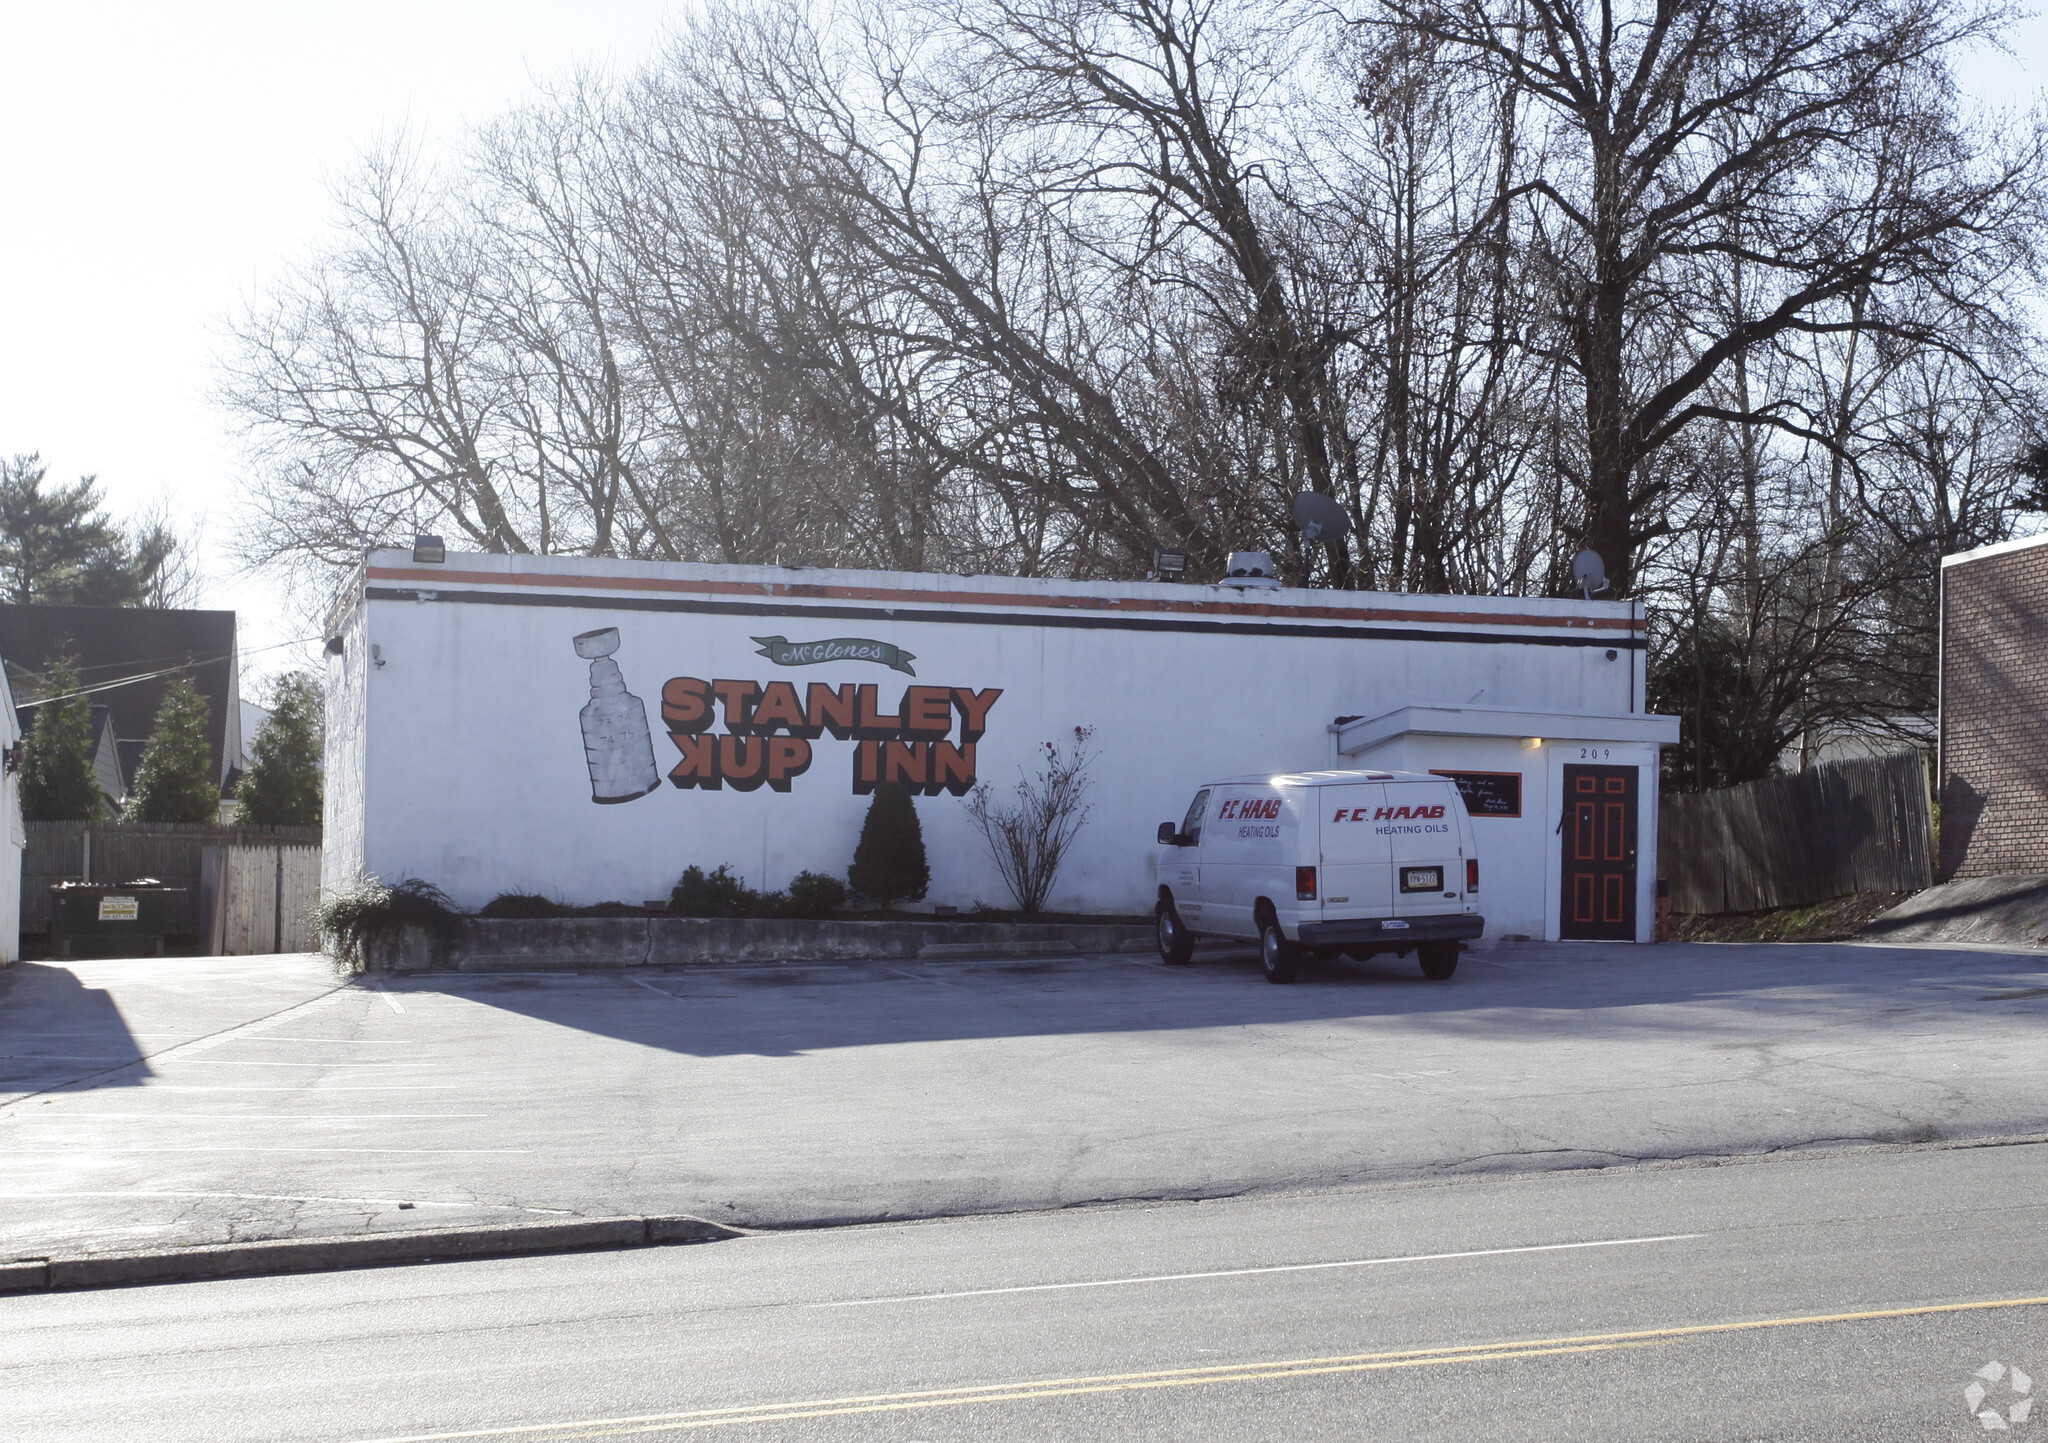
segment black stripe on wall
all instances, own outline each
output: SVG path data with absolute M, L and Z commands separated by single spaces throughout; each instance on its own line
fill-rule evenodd
M 1030 615 L 965 611 L 829 605 L 786 604 L 540 593 L 372 587 L 365 590 L 365 600 L 418 601 L 422 589 L 433 594 L 432 604 L 454 603 L 785 618 L 825 618 L 846 620 L 1235 635 L 1250 637 L 1307 637 L 1646 650 L 1645 638 L 1587 634 L 1536 635 L 1297 623 L 1252 623 L 1186 619 L 1034 613 Z

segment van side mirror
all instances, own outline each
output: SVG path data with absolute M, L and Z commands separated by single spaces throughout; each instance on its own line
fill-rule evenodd
M 1160 845 L 1180 845 L 1180 837 L 1176 826 L 1171 822 L 1161 822 L 1158 827 L 1157 840 Z

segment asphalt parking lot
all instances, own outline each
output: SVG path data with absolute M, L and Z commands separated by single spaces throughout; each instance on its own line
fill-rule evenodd
M 1450 983 L 1427 983 L 1406 963 L 1314 967 L 1292 988 L 1266 986 L 1249 950 L 1205 951 L 1185 970 L 1130 956 L 980 963 L 760 964 L 548 974 L 432 974 L 349 981 L 315 956 L 31 963 L 0 972 L 0 1133 L 13 1163 L 0 1190 L 0 1257 L 563 1217 L 685 1212 L 745 1226 L 774 1227 L 1281 1190 L 1804 1148 L 2036 1134 L 2048 1127 L 2048 958 L 2034 953 L 1828 945 L 1637 947 L 1526 943 L 1470 953 Z

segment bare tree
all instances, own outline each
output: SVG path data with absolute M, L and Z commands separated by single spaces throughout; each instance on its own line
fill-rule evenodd
M 1552 299 L 1551 323 L 1537 339 L 1574 376 L 1583 408 L 1580 535 L 1606 559 L 1618 592 L 1629 587 L 1640 546 L 1661 531 L 1660 482 L 1645 475 L 1645 462 L 1690 424 L 1706 418 L 1805 432 L 1805 421 L 1779 396 L 1756 396 L 1739 410 L 1704 392 L 1739 356 L 1793 333 L 1832 333 L 1851 325 L 1836 309 L 1875 288 L 1911 282 L 1954 285 L 2009 266 L 2026 251 L 2042 142 L 2035 134 L 1985 160 L 1948 105 L 1946 58 L 1959 47 L 1995 34 L 2006 12 L 1907 0 L 1778 0 L 1732 7 L 1713 0 L 1653 0 L 1623 9 L 1573 0 L 1455 0 L 1443 5 L 1387 0 L 1359 23 L 1410 30 L 1522 95 L 1544 136 L 1542 167 L 1525 171 L 1512 194 L 1531 208 L 1532 257 Z M 1715 267 L 1740 259 L 1754 279 L 1739 313 L 1716 319 L 1701 288 Z M 1895 154 L 1900 135 L 1915 139 L 1910 159 Z

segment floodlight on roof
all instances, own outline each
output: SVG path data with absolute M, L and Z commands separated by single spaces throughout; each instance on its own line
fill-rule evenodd
M 437 535 L 420 534 L 415 536 L 412 552 L 413 561 L 421 563 L 444 563 L 446 559 L 446 549 L 443 538 Z

